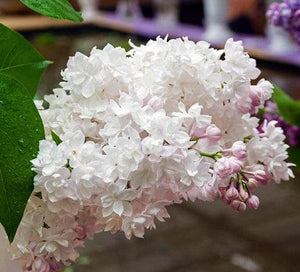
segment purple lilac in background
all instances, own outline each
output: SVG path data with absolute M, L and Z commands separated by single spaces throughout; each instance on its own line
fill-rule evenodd
M 266 104 L 265 110 L 264 117 L 268 122 L 274 120 L 278 121 L 278 126 L 282 128 L 287 138 L 288 143 L 292 146 L 299 146 L 300 144 L 300 127 L 290 125 L 284 121 L 284 119 L 279 115 L 277 106 L 274 102 L 268 101 Z M 296 2 L 298 1 L 293 1 Z
M 300 44 L 300 0 L 285 0 L 281 3 L 272 3 L 269 8 L 267 12 L 267 16 L 271 24 L 282 27 L 287 31 L 289 32 L 291 36 L 295 39 L 298 44 Z

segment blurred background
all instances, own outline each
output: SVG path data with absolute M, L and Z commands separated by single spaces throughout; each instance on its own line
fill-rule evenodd
M 265 15 L 268 5 L 273 1 L 251 0 L 130 0 L 125 1 L 109 0 L 71 0 L 75 8 L 82 11 L 85 20 L 82 24 L 56 20 L 40 16 L 28 9 L 19 0 L 0 0 L 0 22 L 18 31 L 28 39 L 45 58 L 54 62 L 48 69 L 40 85 L 39 96 L 49 93 L 60 83 L 60 71 L 65 67 L 69 56 L 78 51 L 88 54 L 93 46 L 102 48 L 108 43 L 128 49 L 129 38 L 136 44 L 145 43 L 148 39 L 168 34 L 170 38 L 186 36 L 195 41 L 208 40 L 216 48 L 222 47 L 227 38 L 232 37 L 236 40 L 242 40 L 249 54 L 257 59 L 257 63 L 262 72 L 260 76 L 278 85 L 293 97 L 300 100 L 300 55 L 299 48 L 283 30 L 269 25 Z M 148 231 L 143 239 L 132 238 L 129 242 L 122 233 L 114 235 L 103 233 L 96 236 L 94 241 L 88 241 L 81 251 L 81 256 L 75 264 L 63 270 L 65 272 L 96 272 L 100 271 L 111 272 L 128 271 L 151 272 L 216 272 L 268 271 L 277 272 L 300 272 L 300 175 L 295 180 L 259 189 L 257 193 L 261 201 L 261 205 L 258 211 L 248 210 L 244 213 L 238 215 L 220 202 L 208 203 L 185 203 L 179 206 L 174 206 L 169 209 L 171 217 L 167 222 L 157 224 L 157 230 Z

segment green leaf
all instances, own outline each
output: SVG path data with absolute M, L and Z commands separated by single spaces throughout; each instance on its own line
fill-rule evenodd
M 53 141 L 57 144 L 55 145 L 59 145 L 62 141 L 58 135 L 53 131 L 51 129 L 51 134 Z
M 273 98 L 277 105 L 280 114 L 284 119 L 285 121 L 291 125 L 300 126 L 300 102 L 294 100 L 288 95 L 286 93 L 276 86 L 275 85 L 273 96 Z
M 25 95 L 24 85 L 22 85 L 12 77 L 5 75 L 0 75 L 0 145 L 0 221 L 3 225 L 9 237 L 10 241 L 12 241 L 23 214 L 27 202 L 33 188 L 33 180 L 34 174 L 31 170 L 32 166 L 30 160 L 36 157 L 39 147 L 39 141 L 44 138 L 44 129 L 38 112 L 30 96 Z
M 34 174 L 31 170 L 32 165 L 29 161 L 36 157 L 39 147 L 39 140 L 44 139 L 44 132 L 43 125 L 38 112 L 32 100 L 36 92 L 41 77 L 45 69 L 49 63 L 19 34 L 0 24 L 0 133 L 0 221 L 5 228 L 11 242 L 12 241 L 22 216 L 29 197 L 33 188 L 33 180 Z
M 20 0 L 23 4 L 27 6 L 33 10 L 43 15 L 59 19 L 66 19 L 77 22 L 81 22 L 84 20 L 83 19 L 80 12 L 75 11 L 70 3 L 66 0 Z
M 33 98 L 36 92 L 39 82 L 40 78 L 42 75 L 49 62 L 44 60 L 44 58 L 19 34 L 1 24 L 0 25 L 0 75 L 6 75 L 11 77 L 17 81 L 22 86 L 24 90 L 29 96 Z
M 297 165 L 295 167 L 300 173 L 300 148 L 298 147 L 291 147 L 288 149 L 289 157 L 289 162 L 291 162 Z

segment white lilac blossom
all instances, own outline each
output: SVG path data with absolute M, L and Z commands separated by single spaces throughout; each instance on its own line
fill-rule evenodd
M 271 96 L 272 86 L 268 81 L 261 79 L 256 86 L 250 81 L 257 78 L 260 72 L 256 67 L 256 63 L 244 51 L 242 44 L 229 39 L 224 50 L 213 49 L 205 42 L 194 43 L 185 38 L 170 40 L 158 38 L 141 46 L 135 46 L 127 53 L 121 48 L 115 48 L 109 45 L 102 50 L 94 48 L 89 57 L 79 53 L 69 59 L 67 67 L 62 73 L 63 81 L 60 88 L 54 90 L 54 94 L 44 97 L 50 108 L 40 110 L 48 139 L 40 141 L 40 153 L 32 162 L 35 173 L 34 190 L 12 247 L 13 254 L 27 272 L 58 271 L 62 265 L 67 265 L 78 257 L 76 248 L 82 246 L 85 238 L 92 239 L 94 234 L 104 231 L 116 232 L 123 231 L 128 239 L 132 236 L 143 237 L 145 230 L 155 228 L 155 219 L 162 221 L 169 217 L 166 206 L 186 200 L 212 201 L 219 197 L 234 210 L 257 209 L 260 201 L 251 191 L 256 187 L 274 180 L 276 184 L 293 176 L 287 157 L 287 148 L 282 131 L 274 122 L 265 123 L 259 128 L 258 119 L 253 116 Z M 51 137 L 51 131 L 57 134 L 63 142 L 56 144 Z

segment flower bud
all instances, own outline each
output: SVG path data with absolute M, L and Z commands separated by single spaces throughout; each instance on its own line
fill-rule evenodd
M 205 130 L 203 128 L 199 128 L 196 123 L 197 122 L 194 122 L 191 128 L 190 133 L 189 132 L 190 137 L 196 137 L 201 138 L 206 137 L 205 134 Z
M 267 185 L 270 179 L 271 179 L 271 175 L 268 173 L 267 173 L 263 170 L 256 170 L 254 173 L 254 178 L 262 185 Z
M 231 201 L 237 199 L 239 197 L 239 193 L 237 189 L 235 187 L 231 186 L 226 192 L 224 196 L 225 199 L 229 201 Z
M 250 189 L 253 189 L 258 187 L 259 183 L 256 179 L 252 178 L 249 178 L 247 183 L 247 187 Z
M 53 258 L 51 258 L 49 262 L 50 266 L 50 271 L 59 271 L 63 268 L 62 267 L 61 263 L 57 261 Z
M 246 202 L 249 208 L 256 210 L 258 209 L 259 205 L 260 202 L 258 197 L 254 195 L 253 195 L 249 198 L 248 198 Z
M 243 162 L 238 159 L 237 158 L 232 156 L 233 157 L 230 157 L 228 158 L 230 165 L 231 168 L 233 173 L 237 173 L 244 167 Z
M 240 185 L 239 190 L 239 196 L 241 201 L 246 201 L 244 200 L 248 199 L 249 195 L 247 191 L 241 186 L 243 185 Z
M 209 141 L 210 140 L 212 142 L 216 142 L 220 140 L 222 135 L 221 136 L 221 131 L 218 127 L 213 124 L 213 125 L 208 126 L 206 130 L 206 135 Z
M 247 152 L 245 143 L 242 142 L 242 141 L 239 141 L 235 142 L 232 146 L 231 150 L 233 155 L 239 159 L 245 159 L 247 156 Z
M 253 114 L 257 112 L 258 108 L 258 107 L 263 106 L 264 102 L 271 97 L 272 89 L 272 85 L 268 82 L 264 80 L 261 80 L 257 85 L 253 86 L 250 87 L 249 96 L 249 97 L 251 100 L 251 106 L 250 113 Z
M 238 200 L 233 200 L 230 205 L 233 210 L 235 211 L 242 212 L 246 210 L 246 205 L 245 203 Z
M 250 87 L 249 98 L 250 96 L 252 106 L 255 107 L 260 106 L 264 101 L 264 93 L 263 89 L 257 86 L 252 86 Z
M 77 225 L 77 226 L 73 228 L 73 231 L 77 234 L 77 238 L 81 240 L 85 239 L 86 237 L 86 232 L 84 227 L 79 225 Z

